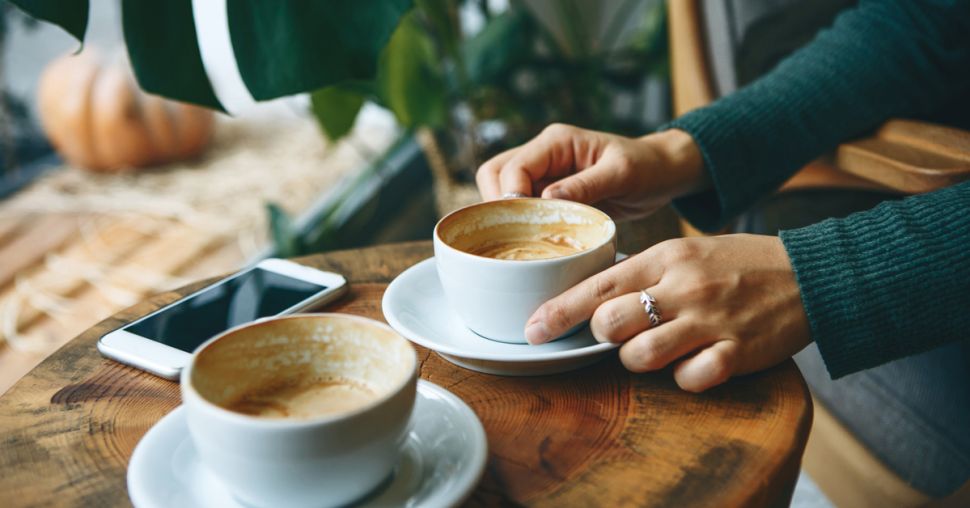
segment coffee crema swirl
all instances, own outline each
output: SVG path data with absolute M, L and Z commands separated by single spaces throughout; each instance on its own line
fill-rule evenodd
M 467 252 L 476 255 L 490 258 L 508 260 L 531 260 L 548 259 L 572 255 L 587 249 L 582 243 L 571 237 L 560 234 L 552 234 L 550 235 L 519 239 L 494 240 L 485 242 L 471 248 Z
M 304 419 L 350 412 L 365 406 L 376 400 L 379 396 L 375 390 L 361 383 L 346 379 L 335 379 L 277 385 L 264 388 L 257 392 L 245 394 L 224 407 L 231 411 L 261 418 L 287 418 Z

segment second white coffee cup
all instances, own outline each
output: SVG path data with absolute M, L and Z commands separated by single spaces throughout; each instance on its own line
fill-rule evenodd
M 232 495 L 247 505 L 257 507 L 312 507 L 345 505 L 372 491 L 392 473 L 406 435 L 416 393 L 417 367 L 416 354 L 408 342 L 383 323 L 360 317 L 338 314 L 307 314 L 262 320 L 230 330 L 201 345 L 181 375 L 181 388 L 191 437 L 203 463 L 222 480 Z
M 524 330 L 528 318 L 545 302 L 585 279 L 609 267 L 614 263 L 616 252 L 616 228 L 614 222 L 602 211 L 583 204 L 561 200 L 526 198 L 485 202 L 462 208 L 441 219 L 434 230 L 433 242 L 437 271 L 450 307 L 470 330 L 483 337 L 507 343 L 525 343 Z M 582 246 L 576 252 L 544 259 L 498 259 L 474 253 L 474 246 L 479 243 L 492 244 L 501 243 L 507 231 L 522 235 L 550 233 L 559 241 Z M 572 234 L 580 238 L 561 238 Z

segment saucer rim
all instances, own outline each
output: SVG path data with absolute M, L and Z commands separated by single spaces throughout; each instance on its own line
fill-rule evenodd
M 415 277 L 413 273 L 425 269 L 425 265 L 432 265 L 436 259 L 432 256 L 417 263 L 406 269 L 393 279 L 385 290 L 381 303 L 382 312 L 389 325 L 408 340 L 437 352 L 457 357 L 478 360 L 511 363 L 530 363 L 540 361 L 550 361 L 572 359 L 607 352 L 617 348 L 621 345 L 617 343 L 598 343 L 573 349 L 549 352 L 531 352 L 514 354 L 508 353 L 481 353 L 455 348 L 426 338 L 401 322 L 390 309 L 395 306 L 390 300 L 392 294 L 401 291 L 400 286 L 404 284 L 403 280 L 410 272 L 410 277 Z M 528 346 L 528 344 L 517 344 L 492 341 L 501 344 L 506 344 L 510 346 Z M 438 280 L 437 271 L 432 267 L 433 276 Z M 482 340 L 491 340 L 480 336 Z M 583 329 L 576 333 L 584 333 Z
M 469 442 L 467 460 L 462 461 L 468 468 L 461 481 L 455 484 L 449 489 L 432 492 L 430 496 L 421 502 L 439 502 L 443 505 L 459 505 L 469 498 L 480 483 L 486 469 L 489 453 L 487 436 L 481 420 L 472 408 L 460 397 L 445 388 L 425 379 L 417 379 L 416 397 L 424 397 L 429 399 L 435 397 L 442 399 L 459 414 L 473 436 L 473 442 Z M 126 468 L 125 483 L 128 499 L 135 507 L 156 506 L 155 500 L 148 496 L 145 488 L 132 488 L 132 471 L 138 467 L 133 464 L 141 464 L 148 459 L 140 456 L 149 453 L 144 447 L 153 433 L 160 434 L 164 424 L 165 429 L 173 424 L 167 421 L 186 418 L 184 405 L 180 404 L 152 425 L 135 446 Z M 177 439 L 180 444 L 191 437 L 187 433 Z M 370 505 L 365 503 L 360 508 L 366 508 Z M 153 440 L 157 441 L 160 437 L 154 436 Z

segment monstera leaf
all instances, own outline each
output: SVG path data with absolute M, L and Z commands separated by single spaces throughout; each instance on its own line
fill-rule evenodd
M 226 0 L 230 34 L 240 74 L 254 99 L 264 100 L 327 87 L 348 80 L 367 80 L 376 78 L 379 58 L 401 19 L 411 8 L 412 0 L 371 0 L 363 3 L 356 0 L 289 0 L 283 3 L 259 0 Z M 140 85 L 148 91 L 174 99 L 222 110 L 205 72 L 197 40 L 191 0 L 168 0 L 162 1 L 122 0 L 124 32 L 130 58 Z M 10 0 L 31 16 L 59 25 L 83 42 L 88 19 L 89 0 Z
M 228 18 L 233 48 L 243 80 L 255 99 L 262 100 L 313 90 L 346 80 L 374 78 L 377 72 L 377 59 L 403 16 L 411 7 L 411 0 L 371 0 L 363 3 L 358 0 L 290 0 L 283 2 L 270 2 L 263 0 L 227 0 Z
M 440 66 L 431 40 L 426 33 L 417 25 L 415 11 L 407 15 L 393 35 L 380 60 L 377 81 L 380 97 L 380 102 L 391 110 L 402 125 L 412 127 L 417 125 L 438 126 L 443 122 L 446 113 L 445 102 L 445 88 Z
M 145 91 L 183 101 L 225 111 L 215 94 L 204 68 L 197 40 L 191 0 L 168 0 L 164 2 L 146 2 L 142 0 L 122 0 L 123 31 L 131 63 L 139 84 Z
M 338 85 L 316 90 L 311 95 L 311 109 L 326 137 L 331 140 L 339 139 L 348 133 L 353 127 L 356 118 L 366 98 L 360 92 Z
M 405 15 L 379 57 L 376 78 L 368 80 L 353 80 L 319 90 L 311 94 L 312 110 L 326 136 L 331 140 L 339 138 L 349 132 L 364 101 L 370 100 L 390 110 L 402 126 L 409 128 L 419 126 L 437 127 L 443 124 L 447 113 L 446 100 L 446 88 L 442 67 L 428 32 L 418 25 L 417 10 Z
M 60 27 L 76 38 L 79 42 L 83 42 L 88 21 L 89 0 L 76 0 L 68 2 L 61 2 L 49 0 L 11 0 L 9 1 L 34 18 L 45 20 Z
M 508 69 L 518 64 L 529 57 L 530 34 L 532 30 L 532 20 L 523 9 L 511 9 L 496 16 L 478 33 L 467 40 L 462 49 L 467 68 L 469 79 L 477 84 L 489 84 L 505 77 Z

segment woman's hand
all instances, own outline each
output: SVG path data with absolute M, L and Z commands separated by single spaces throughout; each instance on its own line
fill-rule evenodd
M 528 143 L 498 155 L 481 166 L 477 174 L 478 187 L 484 199 L 493 201 L 511 193 L 572 200 L 598 206 L 615 219 L 630 219 L 645 216 L 679 196 L 702 189 L 707 184 L 701 155 L 692 138 L 684 131 L 670 130 L 635 139 L 554 123 Z
M 809 327 L 794 274 L 781 241 L 773 236 L 745 235 L 728 235 L 716 237 L 675 239 L 663 242 L 584 281 L 540 307 L 527 323 L 525 335 L 531 344 L 546 342 L 588 318 L 596 340 L 621 343 L 620 356 L 622 362 L 630 371 L 639 372 L 657 370 L 681 359 L 673 371 L 677 384 L 687 391 L 700 392 L 725 381 L 732 376 L 766 369 L 788 358 L 811 342 Z M 639 299 L 642 288 L 655 298 L 664 321 L 651 329 L 649 317 Z

